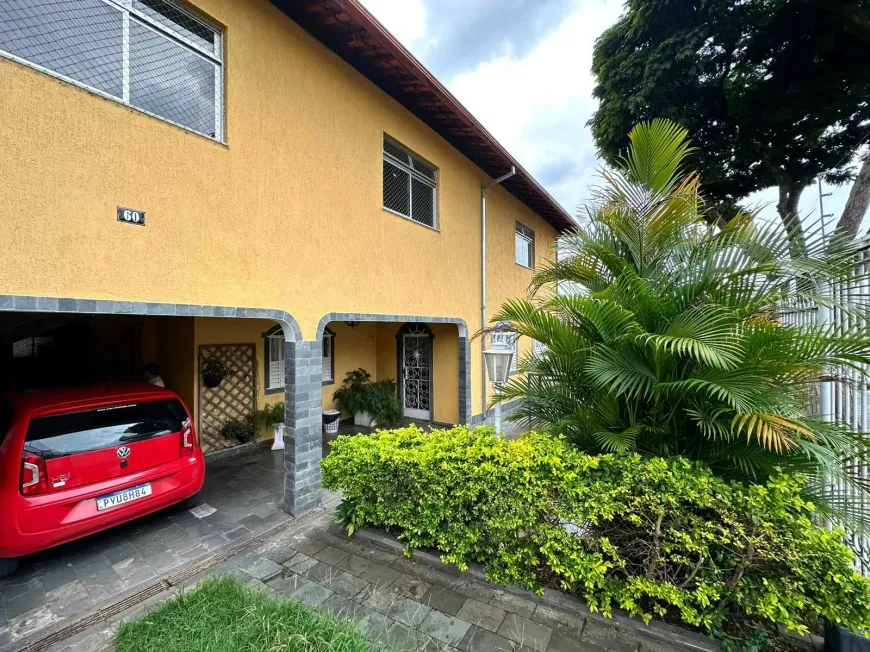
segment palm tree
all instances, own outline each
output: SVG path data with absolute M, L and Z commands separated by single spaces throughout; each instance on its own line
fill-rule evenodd
M 746 213 L 718 229 L 705 223 L 698 175 L 683 170 L 690 148 L 685 130 L 668 121 L 657 120 L 637 125 L 630 134 L 630 151 L 617 169 L 603 171 L 603 186 L 595 192 L 587 226 L 560 238 L 558 258 L 536 274 L 528 299 L 508 301 L 493 319 L 544 345 L 543 352 L 523 358 L 520 373 L 504 387 L 498 401 L 523 400 L 516 417 L 532 427 L 564 435 L 587 452 L 637 452 L 655 456 L 680 455 L 703 461 L 723 477 L 762 482 L 779 468 L 808 478 L 808 490 L 820 508 L 861 522 L 862 513 L 826 488 L 839 483 L 851 483 L 849 493 L 866 495 L 868 487 L 847 471 L 847 460 L 867 461 L 866 437 L 845 425 L 824 420 L 807 409 L 819 381 L 865 383 L 870 355 L 867 295 L 835 299 L 826 295 L 825 287 L 857 283 L 854 260 L 861 247 L 853 241 L 827 241 L 809 228 L 806 253 L 793 258 L 780 223 L 768 224 Z M 835 327 L 819 325 L 794 326 L 783 322 L 782 309 L 787 302 L 835 307 L 851 317 Z M 557 293 L 554 289 L 569 282 L 577 292 Z

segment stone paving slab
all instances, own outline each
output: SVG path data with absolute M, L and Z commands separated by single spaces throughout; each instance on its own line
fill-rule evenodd
M 261 448 L 233 458 L 207 463 L 206 482 L 202 491 L 203 501 L 216 510 L 200 520 L 189 511 L 168 509 L 86 538 L 23 559 L 18 573 L 0 580 L 0 648 L 93 611 L 101 604 L 138 586 L 150 584 L 160 577 L 212 552 L 266 531 L 292 518 L 282 511 L 283 491 L 282 453 Z M 260 555 L 268 558 L 269 550 Z

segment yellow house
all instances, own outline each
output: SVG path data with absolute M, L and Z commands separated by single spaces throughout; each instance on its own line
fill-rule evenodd
M 363 367 L 376 379 L 396 379 L 404 417 L 440 423 L 477 423 L 486 420 L 481 341 L 470 339 L 504 299 L 525 294 L 534 269 L 551 253 L 557 235 L 574 224 L 568 214 L 417 60 L 354 0 L 16 0 L 0 2 L 0 313 L 4 355 L 0 383 L 15 389 L 71 382 L 140 379 L 144 363 L 157 363 L 164 381 L 192 408 L 204 450 L 230 446 L 220 427 L 227 421 L 281 400 L 285 406 L 285 510 L 296 515 L 319 504 L 322 411 L 334 407 L 332 395 L 348 371 Z M 226 376 L 217 388 L 202 371 L 210 359 L 222 360 Z

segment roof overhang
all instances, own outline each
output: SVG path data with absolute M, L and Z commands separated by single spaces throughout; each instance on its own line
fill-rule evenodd
M 445 87 L 356 0 L 272 0 L 283 12 L 419 118 L 492 178 L 497 178 L 515 166 L 518 173 L 503 183 L 505 188 L 560 232 L 576 227 L 576 223 L 568 213 L 496 140 Z

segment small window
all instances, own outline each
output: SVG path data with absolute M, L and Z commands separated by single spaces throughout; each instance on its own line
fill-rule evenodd
M 222 33 L 171 0 L 1 0 L 0 5 L 0 54 L 30 65 L 201 134 L 218 140 L 222 140 Z
M 437 228 L 437 179 L 436 168 L 426 163 L 385 136 L 383 154 L 383 205 L 385 209 L 432 228 Z
M 322 343 L 322 380 L 324 385 L 326 385 L 334 383 L 334 342 L 335 334 L 327 328 L 324 333 Z
M 265 365 L 264 376 L 266 388 L 266 393 L 276 393 L 283 392 L 285 387 L 285 342 L 283 332 L 280 326 L 278 326 L 264 334 L 264 353 Z
M 12 348 L 12 352 L 13 358 L 21 358 L 38 357 L 53 345 L 53 338 L 49 337 L 29 337 L 13 343 Z
M 534 266 L 534 232 L 520 223 L 516 223 L 515 240 L 515 260 L 517 264 L 532 269 Z

